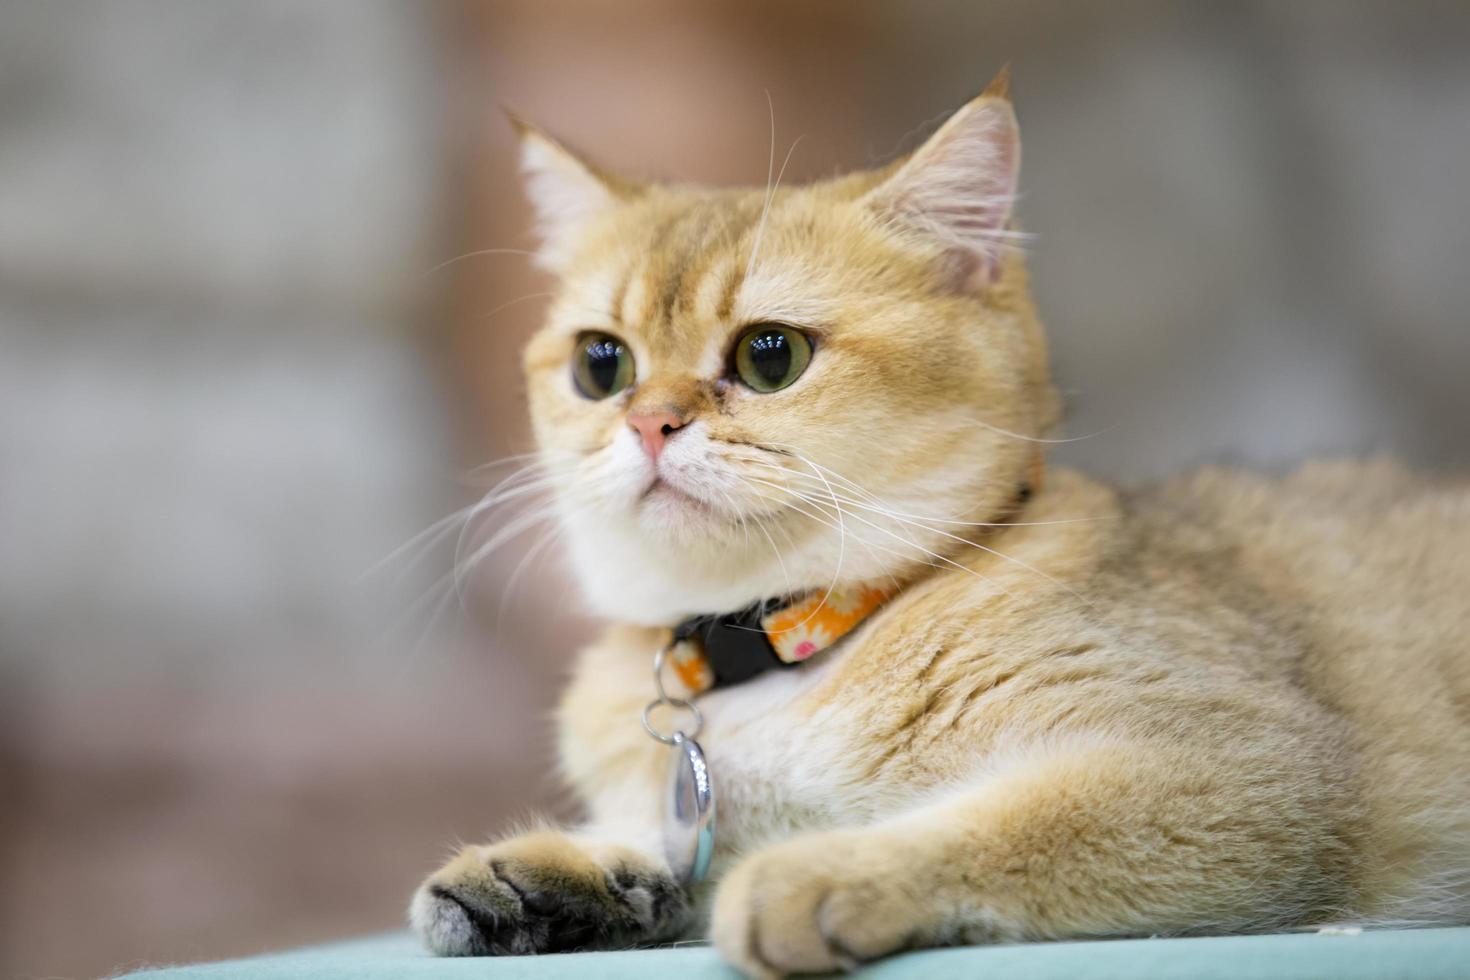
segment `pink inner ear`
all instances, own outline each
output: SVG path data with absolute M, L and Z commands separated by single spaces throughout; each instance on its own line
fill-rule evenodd
M 1014 116 L 1008 101 L 984 97 L 957 113 L 887 181 L 870 194 L 869 203 L 889 221 L 948 246 L 939 271 L 946 288 L 965 290 L 988 284 L 998 276 L 1000 251 L 1006 244 L 1006 234 L 1015 194 L 1019 163 L 1019 139 Z

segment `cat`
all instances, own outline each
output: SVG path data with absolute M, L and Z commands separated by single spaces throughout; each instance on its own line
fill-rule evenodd
M 1004 74 L 910 154 L 888 166 L 799 187 L 730 190 L 637 183 L 607 173 L 532 127 L 520 123 L 523 168 L 542 243 L 537 260 L 560 280 L 546 323 L 524 352 L 531 416 L 576 575 L 592 609 L 615 624 L 582 655 L 558 713 L 560 761 L 589 815 L 576 829 L 541 828 L 461 851 L 416 892 L 409 919 L 433 953 L 466 956 L 615 947 L 708 936 L 728 963 L 757 977 L 840 969 L 912 947 L 1067 938 L 1261 931 L 1346 919 L 1380 923 L 1466 922 L 1470 907 L 1470 482 L 1415 475 L 1389 462 L 1313 462 L 1282 478 L 1211 467 L 1144 490 L 1119 490 L 1072 471 L 1044 472 L 1042 450 L 1061 413 L 1014 219 L 1021 139 Z M 664 838 L 669 752 L 639 722 L 655 691 L 650 665 L 682 621 L 806 599 L 805 635 L 857 590 L 876 596 L 814 655 L 700 695 L 706 664 L 663 664 L 668 698 L 692 698 L 715 795 L 714 848 L 707 878 L 693 886 Z M 658 711 L 653 731 L 694 733 L 692 712 Z

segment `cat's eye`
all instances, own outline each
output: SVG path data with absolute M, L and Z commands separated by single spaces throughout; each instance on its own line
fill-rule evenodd
M 603 399 L 622 391 L 633 382 L 635 371 L 633 356 L 622 341 L 613 335 L 599 332 L 586 332 L 578 336 L 573 362 L 573 378 L 578 389 L 586 398 Z
M 793 383 L 806 369 L 812 354 L 812 344 L 805 334 L 793 327 L 772 323 L 764 323 L 752 327 L 741 336 L 735 347 L 735 367 L 737 375 L 748 386 L 757 392 L 768 393 L 782 389 Z

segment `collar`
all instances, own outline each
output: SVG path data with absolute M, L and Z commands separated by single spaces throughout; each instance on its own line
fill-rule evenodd
M 867 583 L 848 588 L 806 594 L 796 598 L 762 600 L 734 613 L 699 615 L 684 620 L 674 627 L 667 658 L 680 682 L 695 696 L 720 687 L 735 685 L 773 668 L 791 668 L 839 642 L 898 592 L 896 587 L 885 588 Z M 1016 513 L 1041 489 L 1044 473 L 1044 458 L 1037 452 L 1026 481 L 1020 484 L 1011 513 Z
M 790 668 L 837 643 L 897 592 L 865 584 L 850 588 L 814 593 L 793 600 L 779 599 L 760 601 L 733 614 L 694 616 L 675 626 L 668 660 L 681 683 L 696 695 L 715 688 L 741 683 L 771 668 Z

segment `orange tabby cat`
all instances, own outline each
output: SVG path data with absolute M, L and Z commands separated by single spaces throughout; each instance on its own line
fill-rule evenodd
M 757 977 L 830 970 L 918 945 L 1267 929 L 1341 918 L 1388 922 L 1466 921 L 1470 910 L 1470 485 L 1419 478 L 1389 464 L 1313 464 L 1282 480 L 1213 468 L 1141 492 L 1123 492 L 1065 470 L 1039 478 L 1040 448 L 1059 411 L 1022 253 L 1009 245 L 1021 143 L 1004 77 L 904 160 L 878 171 L 770 192 L 636 184 L 607 175 L 532 129 L 523 129 L 524 167 L 559 294 L 525 358 L 535 430 L 582 587 L 595 610 L 616 624 L 582 658 L 559 715 L 563 769 L 590 812 L 587 824 L 469 847 L 429 878 L 412 903 L 411 921 L 435 953 L 465 955 L 615 947 L 707 933 L 730 963 Z M 712 866 L 705 881 L 686 888 L 664 846 L 667 750 L 638 721 L 653 692 L 650 663 L 685 618 L 859 589 L 886 600 L 827 649 L 797 664 L 698 695 L 701 745 L 718 794 Z M 695 696 L 687 671 L 665 670 L 670 695 Z

